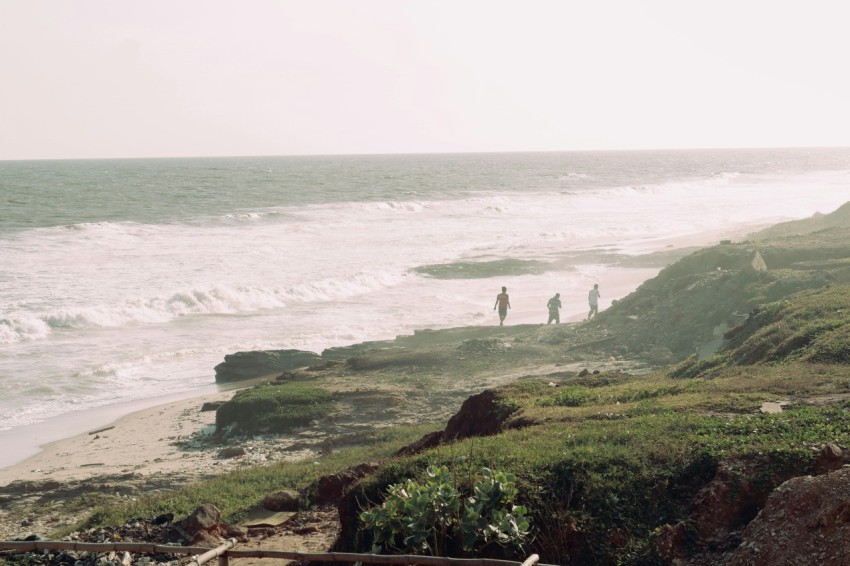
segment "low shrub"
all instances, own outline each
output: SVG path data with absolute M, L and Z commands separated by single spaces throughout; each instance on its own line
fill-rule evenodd
M 296 427 L 304 426 L 325 416 L 330 408 L 333 398 L 331 393 L 319 387 L 304 382 L 284 382 L 263 385 L 237 392 L 231 400 L 219 407 L 216 413 L 216 429 L 221 430 L 234 425 L 243 433 L 252 434 L 263 432 L 287 432 Z
M 371 531 L 373 542 L 372 551 L 376 553 L 388 551 L 439 556 L 457 552 L 467 554 L 474 551 L 480 553 L 489 544 L 522 550 L 522 544 L 529 533 L 529 522 L 526 517 L 527 507 L 512 504 L 517 496 L 516 477 L 512 474 L 483 468 L 472 486 L 470 495 L 463 498 L 458 480 L 448 466 L 428 466 L 424 482 L 409 479 L 402 484 L 389 485 L 384 503 L 361 513 L 360 518 L 365 528 Z

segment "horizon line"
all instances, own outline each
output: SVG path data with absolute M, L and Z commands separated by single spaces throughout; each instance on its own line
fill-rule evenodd
M 725 146 L 721 147 L 637 148 L 574 149 L 562 150 L 510 150 L 488 151 L 460 151 L 384 152 L 349 153 L 308 153 L 274 154 L 164 155 L 137 156 L 87 157 L 44 157 L 22 158 L 0 158 L 0 162 L 67 161 L 145 160 L 192 159 L 224 159 L 257 158 L 358 157 L 428 156 L 467 155 L 488 155 L 572 153 L 659 152 L 727 151 L 801 150 L 850 149 L 850 146 L 839 146 L 803 145 L 799 146 Z

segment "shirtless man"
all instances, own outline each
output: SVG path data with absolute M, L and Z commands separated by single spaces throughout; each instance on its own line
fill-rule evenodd
M 500 326 L 502 326 L 505 318 L 507 314 L 507 311 L 510 307 L 509 297 L 506 291 L 508 290 L 503 285 L 501 293 L 497 295 L 493 310 L 495 311 L 498 305 L 498 309 L 500 321 Z

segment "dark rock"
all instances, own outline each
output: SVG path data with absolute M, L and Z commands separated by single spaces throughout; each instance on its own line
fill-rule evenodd
M 175 525 L 176 530 L 192 545 L 203 546 L 217 546 L 222 541 L 223 529 L 220 510 L 212 504 L 207 503 L 198 507 L 187 517 Z
M 218 452 L 217 457 L 223 459 L 236 457 L 245 455 L 245 449 L 240 446 L 232 446 L 230 447 L 226 447 Z
M 249 534 L 249 529 L 246 527 L 238 525 L 222 524 L 222 531 L 225 536 L 229 538 L 234 538 L 241 542 L 248 542 Z
M 417 441 L 400 449 L 397 455 L 411 455 L 439 445 L 443 443 L 470 437 L 495 435 L 508 428 L 513 428 L 508 422 L 509 418 L 515 411 L 499 403 L 500 397 L 492 390 L 485 391 L 466 399 L 458 412 L 450 418 L 444 431 L 438 431 L 427 434 Z
M 154 525 L 159 525 L 168 524 L 172 522 L 174 518 L 173 513 L 167 513 L 156 516 L 151 522 Z
M 590 374 L 589 370 L 586 368 L 584 369 L 583 369 L 578 373 L 578 377 L 584 377 Z
M 734 470 L 724 462 L 719 467 L 715 476 L 697 495 L 694 501 L 694 523 L 701 539 L 706 541 L 724 538 L 732 530 L 745 524 L 754 516 L 765 494 L 759 494 L 749 477 Z
M 310 366 L 322 361 L 320 356 L 312 352 L 291 349 L 285 350 L 249 351 L 226 355 L 224 362 L 215 366 L 216 382 L 220 383 L 238 381 L 261 377 L 303 367 Z
M 297 511 L 300 507 L 298 494 L 290 491 L 279 491 L 265 497 L 261 503 L 262 507 L 270 511 L 278 512 L 279 511 Z
M 194 535 L 202 531 L 211 531 L 219 529 L 221 524 L 221 514 L 218 508 L 211 504 L 207 503 L 200 506 L 188 516 L 180 522 L 180 526 L 187 534 Z
M 443 435 L 445 441 L 481 436 L 489 436 L 497 434 L 502 431 L 503 425 L 511 413 L 497 403 L 498 397 L 492 390 L 486 390 L 465 400 L 457 414 L 450 418 Z
M 214 401 L 212 402 L 205 402 L 201 407 L 200 411 L 205 412 L 216 411 L 219 407 L 225 403 L 225 401 Z
M 788 566 L 804 564 L 833 565 L 850 565 L 850 467 L 815 477 L 803 476 L 790 479 L 772 492 L 758 516 L 742 532 L 743 541 L 726 564 L 733 566 L 760 564 L 775 566 Z
M 397 451 L 396 455 L 411 455 L 416 454 L 439 445 L 442 442 L 444 431 L 440 430 L 426 434 L 421 439 L 403 447 Z
M 322 351 L 321 356 L 322 360 L 342 360 L 373 350 L 391 347 L 396 347 L 395 341 L 367 341 L 351 345 L 329 348 Z
M 812 471 L 812 475 L 819 475 L 840 469 L 844 464 L 844 454 L 840 447 L 832 443 L 827 443 L 823 448 L 813 466 Z
M 626 530 L 621 528 L 615 528 L 610 531 L 609 536 L 609 544 L 614 548 L 623 548 L 631 541 L 632 537 L 630 533 Z
M 348 487 L 375 470 L 379 468 L 378 464 L 366 463 L 347 469 L 340 473 L 321 477 L 309 490 L 313 495 L 314 502 L 320 505 L 339 502 Z

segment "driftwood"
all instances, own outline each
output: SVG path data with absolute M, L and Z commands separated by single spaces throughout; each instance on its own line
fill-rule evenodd
M 110 430 L 114 428 L 114 425 L 110 426 L 108 426 L 97 429 L 89 432 L 88 434 L 91 435 Z
M 108 552 L 131 552 L 143 554 L 156 554 L 163 553 L 193 555 L 200 555 L 186 566 L 199 566 L 218 556 L 219 565 L 227 565 L 227 558 L 262 558 L 296 560 L 304 562 L 337 562 L 439 566 L 553 566 L 539 563 L 539 556 L 535 553 L 521 563 L 515 561 L 492 559 L 467 559 L 412 555 L 387 555 L 344 553 L 335 552 L 327 553 L 310 553 L 274 550 L 231 550 L 237 541 L 230 539 L 222 545 L 213 549 L 202 547 L 190 547 L 141 543 L 83 543 L 71 541 L 0 541 L 0 550 L 7 550 L 19 552 L 39 552 L 45 550 L 57 550 L 99 553 Z

